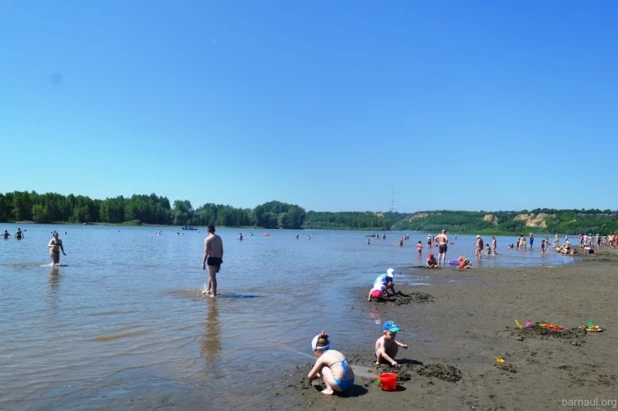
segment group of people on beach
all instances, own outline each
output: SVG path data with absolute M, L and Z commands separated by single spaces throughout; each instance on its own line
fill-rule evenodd
M 436 260 L 433 253 L 430 253 L 426 262 L 427 267 L 434 268 L 441 264 L 446 264 L 446 256 L 449 242 L 446 230 L 442 230 L 441 233 L 436 236 L 428 235 L 427 238 L 427 244 L 428 250 L 431 250 L 434 246 L 438 245 L 438 259 Z M 423 246 L 421 241 L 419 240 L 416 245 L 417 254 L 420 256 L 423 252 Z
M 322 393 L 327 394 L 346 391 L 354 385 L 354 373 L 344 354 L 331 348 L 332 342 L 324 331 L 323 331 L 312 339 L 312 348 L 317 359 L 315 364 L 308 375 L 308 379 L 322 378 L 326 386 Z M 402 343 L 395 338 L 400 329 L 394 321 L 388 320 L 382 326 L 382 334 L 375 342 L 374 350 L 375 364 L 379 365 L 384 363 L 396 367 L 400 366 L 395 358 L 400 348 L 407 349 L 408 345 Z M 389 289 L 395 296 L 394 281 L 394 268 L 389 268 L 385 273 L 378 276 L 374 282 L 373 288 L 369 291 L 368 301 L 377 300 L 382 300 L 390 298 Z
M 596 234 L 597 235 L 579 233 L 579 249 L 582 249 L 585 254 L 595 256 L 595 248 L 606 247 L 616 248 L 616 235 L 612 233 L 606 235 Z M 577 250 L 570 245 L 572 245 L 568 235 L 564 235 L 564 243 L 560 245 L 560 237 L 556 233 L 551 246 L 557 253 L 565 255 L 578 255 Z M 508 245 L 508 249 L 529 250 L 533 249 L 534 241 L 534 236 L 531 232 L 527 240 L 522 233 L 516 243 Z M 547 237 L 542 240 L 540 245 L 541 255 L 545 255 L 550 250 L 550 239 Z
M 612 233 L 605 235 L 595 234 L 597 235 L 578 233 L 579 241 L 579 249 L 589 256 L 596 256 L 595 249 L 603 247 L 614 248 L 616 247 L 616 235 Z M 561 246 L 559 243 L 558 234 L 556 234 L 553 245 L 556 252 L 565 255 L 577 255 L 577 250 L 571 247 L 571 243 L 567 234 L 565 237 L 565 242 Z
M 438 245 L 438 257 L 437 260 L 433 253 L 430 253 L 425 263 L 425 267 L 431 269 L 438 268 L 442 265 L 446 265 L 446 257 L 448 249 L 449 241 L 446 230 L 442 230 L 440 234 L 436 236 L 428 235 L 427 240 L 427 247 L 430 248 Z M 482 258 L 482 252 L 484 248 L 484 242 L 481 236 L 477 234 L 475 244 L 476 250 L 475 255 L 478 259 Z M 459 256 L 457 260 L 457 269 L 468 269 L 472 268 L 470 260 L 463 256 Z M 492 237 L 491 247 L 488 243 L 487 246 L 486 255 L 496 255 L 497 242 L 495 237 Z M 418 241 L 417 246 L 417 253 L 421 256 L 423 247 L 421 241 Z
M 606 235 L 602 235 L 597 233 L 596 235 L 579 233 L 579 247 L 583 249 L 587 247 L 590 248 L 594 248 L 596 244 L 596 248 L 606 247 L 615 248 L 617 244 L 616 243 L 616 234 L 612 233 Z
M 332 348 L 332 341 L 324 331 L 322 331 L 314 337 L 311 343 L 312 349 L 317 359 L 313 367 L 306 377 L 311 380 L 321 377 L 326 387 L 321 393 L 330 395 L 336 392 L 343 392 L 349 390 L 354 384 L 354 373 L 344 354 Z M 376 341 L 374 348 L 374 356 L 376 361 L 376 365 L 387 363 L 394 367 L 400 366 L 395 359 L 399 348 L 407 349 L 408 345 L 402 343 L 396 339 L 397 333 L 401 330 L 393 320 L 388 320 L 382 326 L 382 334 Z

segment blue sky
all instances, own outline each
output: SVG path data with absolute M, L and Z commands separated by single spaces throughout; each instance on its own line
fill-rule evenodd
M 618 2 L 612 1 L 306 1 L 26 1 L 0 2 L 0 138 L 5 172 L 0 178 L 0 192 L 19 190 L 81 194 L 99 198 L 155 192 L 172 200 L 189 199 L 195 207 L 211 202 L 251 208 L 270 199 L 299 204 L 308 210 L 331 211 L 358 210 L 386 211 L 390 208 L 394 187 L 397 211 L 444 209 L 503 210 L 543 208 L 617 208 L 618 190 L 618 24 Z

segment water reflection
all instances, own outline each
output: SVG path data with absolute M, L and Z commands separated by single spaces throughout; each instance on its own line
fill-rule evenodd
M 215 365 L 215 361 L 219 355 L 221 348 L 221 329 L 219 319 L 217 306 L 218 302 L 216 298 L 212 298 L 209 302 L 209 307 L 205 325 L 205 330 L 201 344 L 201 349 L 205 356 L 207 366 Z
M 58 308 L 58 302 L 59 298 L 58 294 L 60 281 L 59 268 L 53 264 L 50 269 L 50 273 L 48 279 L 48 284 L 46 300 L 50 307 L 54 310 Z

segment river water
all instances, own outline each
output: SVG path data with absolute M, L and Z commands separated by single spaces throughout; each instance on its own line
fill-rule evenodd
M 263 229 L 217 229 L 225 244 L 224 264 L 218 276 L 220 298 L 202 297 L 201 290 L 208 277 L 201 267 L 205 230 L 185 231 L 175 228 L 57 225 L 27 225 L 24 240 L 0 240 L 0 409 L 142 409 L 146 407 L 164 407 L 180 399 L 183 406 L 209 403 L 209 408 L 252 407 L 268 403 L 269 390 L 285 372 L 312 361 L 310 342 L 313 336 L 325 328 L 336 342 L 372 345 L 376 334 L 376 319 L 370 315 L 368 307 L 357 307 L 360 300 L 349 291 L 361 285 L 368 291 L 376 277 L 390 267 L 396 268 L 395 283 L 422 286 L 439 280 L 439 271 L 413 268 L 424 263 L 426 248 L 420 260 L 414 246 L 419 239 L 425 244 L 427 233 L 412 232 L 402 248 L 396 244 L 403 232 L 386 232 L 387 238 L 366 242 L 365 232 L 325 230 L 272 230 L 267 238 Z M 535 251 L 521 252 L 507 249 L 506 244 L 516 242 L 516 237 L 498 237 L 500 256 L 482 259 L 482 266 L 559 265 L 573 260 L 553 253 L 541 258 L 538 238 Z M 68 256 L 61 256 L 61 267 L 50 268 L 47 247 L 51 230 L 58 230 Z M 474 256 L 474 236 L 450 236 L 449 260 L 461 254 Z M 0 228 L 13 234 L 18 226 L 6 223 Z M 237 241 L 238 233 L 243 230 L 244 241 Z

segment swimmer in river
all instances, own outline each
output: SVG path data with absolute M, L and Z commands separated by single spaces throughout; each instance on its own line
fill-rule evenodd
M 62 241 L 59 237 L 58 232 L 54 231 L 53 233 L 53 237 L 50 241 L 48 245 L 49 249 L 49 254 L 52 261 L 52 265 L 57 265 L 60 261 L 60 253 L 62 250 L 62 254 L 66 256 L 66 254 L 64 250 Z

